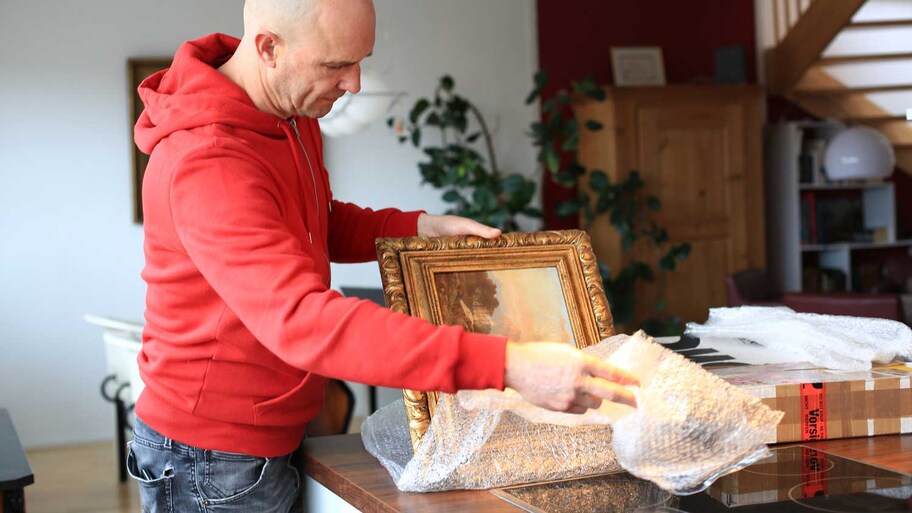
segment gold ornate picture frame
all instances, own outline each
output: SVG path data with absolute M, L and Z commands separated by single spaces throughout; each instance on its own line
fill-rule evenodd
M 522 233 L 508 233 L 492 240 L 473 236 L 421 238 L 378 239 L 376 244 L 386 303 L 390 309 L 427 320 L 435 324 L 462 325 L 469 331 L 502 335 L 515 342 L 544 341 L 566 342 L 580 348 L 595 344 L 604 338 L 614 334 L 613 322 L 588 234 L 578 230 Z M 417 448 L 434 414 L 438 391 L 403 390 L 403 394 L 413 447 Z

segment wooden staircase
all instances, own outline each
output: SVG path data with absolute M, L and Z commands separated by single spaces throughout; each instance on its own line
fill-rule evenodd
M 912 123 L 906 120 L 906 112 L 890 112 L 871 100 L 869 95 L 901 91 L 912 91 L 912 72 L 907 82 L 891 77 L 889 72 L 877 73 L 878 82 L 871 84 L 872 74 L 864 85 L 850 87 L 827 71 L 829 67 L 862 63 L 904 63 L 912 70 L 912 53 L 884 48 L 883 53 L 823 54 L 838 35 L 853 31 L 865 31 L 872 33 L 885 29 L 912 28 L 912 19 L 890 19 L 853 22 L 853 18 L 868 0 L 770 0 L 775 46 L 766 51 L 767 87 L 771 93 L 781 95 L 812 115 L 823 118 L 837 119 L 846 123 L 865 124 L 883 132 L 893 144 L 897 159 L 897 167 L 912 176 Z

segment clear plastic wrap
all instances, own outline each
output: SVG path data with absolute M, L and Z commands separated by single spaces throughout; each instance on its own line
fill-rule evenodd
M 676 494 L 696 493 L 708 487 L 718 477 L 748 465 L 767 455 L 766 440 L 775 439 L 775 428 L 783 416 L 782 412 L 771 410 L 758 399 L 704 370 L 700 366 L 657 344 L 640 332 L 631 338 L 606 360 L 610 365 L 629 370 L 641 380 L 641 386 L 637 395 L 638 409 L 615 422 L 613 447 L 622 466 L 629 472 Z
M 712 308 L 705 324 L 688 323 L 685 333 L 703 339 L 711 346 L 713 338 L 738 338 L 757 343 L 774 352 L 787 352 L 794 355 L 797 361 L 805 361 L 819 367 L 843 370 L 866 370 L 871 368 L 872 362 L 887 363 L 895 358 L 912 359 L 912 329 L 900 322 L 882 319 L 798 313 L 786 307 L 741 306 L 732 308 Z
M 765 444 L 782 415 L 692 363 L 656 344 L 641 332 L 631 337 L 619 335 L 585 350 L 637 376 L 642 386 L 636 391 L 639 406 L 637 410 L 615 405 L 583 415 L 560 414 L 532 406 L 512 391 L 462 391 L 457 397 L 441 393 L 434 419 L 413 456 L 403 406 L 399 402 L 382 409 L 367 419 L 361 429 L 365 446 L 387 469 L 402 491 L 428 491 L 498 487 L 603 474 L 624 469 L 675 493 L 692 493 L 707 487 L 715 478 L 767 454 Z M 604 423 L 614 421 L 614 437 L 611 428 Z
M 386 467 L 399 490 L 425 492 L 458 489 L 484 489 L 524 483 L 563 479 L 567 477 L 602 474 L 621 470 L 611 448 L 611 427 L 599 425 L 571 427 L 530 423 L 506 411 L 479 410 L 469 411 L 460 407 L 454 396 L 441 393 L 436 413 L 427 432 L 413 456 L 403 403 L 397 402 L 380 409 L 366 420 L 362 427 L 362 437 L 366 449 Z

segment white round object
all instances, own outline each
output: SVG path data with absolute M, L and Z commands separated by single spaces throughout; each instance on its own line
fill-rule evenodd
M 394 96 L 390 93 L 380 76 L 370 71 L 362 71 L 360 79 L 361 85 L 361 91 L 352 97 L 345 111 L 355 122 L 369 124 L 379 120 L 388 112 Z
M 330 113 L 320 119 L 319 123 L 322 132 L 324 136 L 333 137 L 354 134 L 361 132 L 367 129 L 370 124 L 358 121 L 348 114 L 350 102 L 343 95 L 336 103 Z
M 855 126 L 839 132 L 827 145 L 824 164 L 827 177 L 832 180 L 882 179 L 892 175 L 895 165 L 895 154 L 891 143 L 881 132 L 866 126 Z
M 367 71 L 362 71 L 360 79 L 361 83 L 361 92 L 354 95 L 347 92 L 334 103 L 332 109 L 320 119 L 321 130 L 324 136 L 332 137 L 353 134 L 366 130 L 370 124 L 382 118 L 389 110 L 396 95 L 387 91 L 384 82 L 377 74 Z

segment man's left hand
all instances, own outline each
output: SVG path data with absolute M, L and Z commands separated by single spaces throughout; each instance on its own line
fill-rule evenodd
M 432 215 L 423 213 L 418 217 L 417 224 L 417 231 L 419 236 L 475 235 L 486 238 L 495 238 L 501 234 L 500 230 L 477 222 L 467 218 L 451 215 Z

